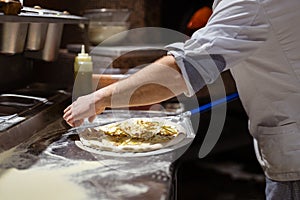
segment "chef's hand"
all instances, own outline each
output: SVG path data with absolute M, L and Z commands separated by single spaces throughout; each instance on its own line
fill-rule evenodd
M 83 123 L 85 118 L 88 118 L 89 122 L 91 122 L 95 119 L 96 115 L 104 111 L 105 107 L 101 105 L 100 101 L 101 97 L 100 98 L 95 92 L 88 95 L 82 96 L 80 97 L 74 102 L 65 109 L 63 117 L 68 124 L 73 127 L 75 126 L 79 126 Z

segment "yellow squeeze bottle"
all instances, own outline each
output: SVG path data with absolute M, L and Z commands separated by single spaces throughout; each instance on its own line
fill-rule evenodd
M 77 99 L 79 97 L 88 94 L 92 92 L 92 81 L 93 65 L 91 57 L 88 53 L 85 53 L 85 48 L 83 44 L 81 47 L 81 52 L 75 57 L 74 66 L 74 76 L 73 95 L 73 101 Z

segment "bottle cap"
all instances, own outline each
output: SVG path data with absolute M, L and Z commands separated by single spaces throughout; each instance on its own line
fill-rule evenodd
M 78 54 L 75 58 L 75 62 L 91 62 L 92 60 L 91 55 L 90 57 L 88 53 L 85 53 L 85 47 L 83 44 L 81 47 L 81 52 L 79 53 Z
M 81 47 L 81 51 L 82 52 L 78 53 L 78 57 L 89 57 L 88 53 L 85 53 L 85 47 L 83 44 Z

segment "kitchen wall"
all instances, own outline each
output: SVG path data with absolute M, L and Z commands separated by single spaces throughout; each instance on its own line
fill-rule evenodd
M 28 65 L 25 65 L 26 61 L 24 57 L 20 54 L 14 55 L 6 55 L 0 54 L 0 93 L 2 92 L 6 92 L 10 90 L 21 86 L 28 83 L 32 77 L 31 70 L 32 72 L 31 66 L 27 64 Z

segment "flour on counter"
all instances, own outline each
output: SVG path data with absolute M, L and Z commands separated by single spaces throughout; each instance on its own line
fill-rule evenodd
M 147 185 L 141 184 L 132 185 L 130 184 L 121 184 L 123 185 L 119 185 L 114 188 L 115 191 L 111 191 L 120 196 L 121 196 L 125 194 L 127 195 L 124 197 L 132 197 L 144 194 L 145 193 L 149 190 L 149 187 Z
M 15 147 L 0 153 L 0 169 L 14 168 L 23 169 L 27 168 L 38 159 L 38 157 L 34 155 L 26 153 L 27 150 L 25 149 L 20 149 L 16 147 Z
M 47 200 L 64 200 L 68 199 L 73 200 L 84 200 L 89 199 L 83 188 L 69 180 L 68 177 L 64 176 L 60 173 L 54 173 L 55 171 L 47 169 L 36 169 L 24 170 L 10 169 L 2 172 L 0 182 L 0 199 L 11 200 L 21 199 L 24 200 L 36 200 L 40 199 Z

